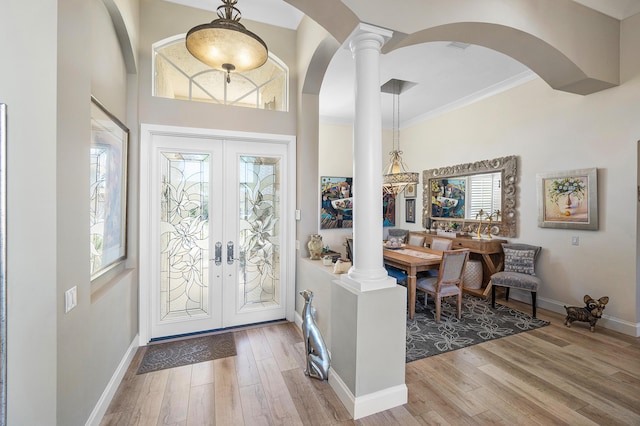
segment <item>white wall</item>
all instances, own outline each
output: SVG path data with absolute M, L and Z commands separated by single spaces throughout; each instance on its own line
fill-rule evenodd
M 0 102 L 8 104 L 8 182 L 7 218 L 8 226 L 7 292 L 9 297 L 7 325 L 8 389 L 7 423 L 11 425 L 46 425 L 55 422 L 56 411 L 57 351 L 56 319 L 58 305 L 62 300 L 56 290 L 56 190 L 57 50 L 57 0 L 41 0 L 36 7 L 31 3 L 18 0 L 3 1 L 0 16 L 2 64 L 0 68 Z M 26 28 L 38 28 L 37 43 L 33 44 L 33 37 L 23 37 Z
M 32 44 L 33 37 L 7 36 L 0 39 L 4 62 L 0 70 L 0 101 L 9 104 L 8 205 L 8 290 L 10 302 L 8 308 L 8 425 L 84 424 L 136 332 L 137 296 L 135 274 L 123 283 L 112 280 L 109 293 L 104 287 L 101 299 L 92 289 L 89 275 L 88 230 L 88 159 L 90 136 L 90 97 L 94 86 L 104 97 L 106 106 L 119 117 L 126 113 L 126 79 L 117 39 L 101 0 L 86 2 L 75 0 L 41 1 L 36 8 L 24 1 L 4 2 L 0 22 L 4 34 L 24 34 L 24 28 L 37 28 L 38 43 Z M 78 288 L 78 307 L 64 314 L 64 291 L 74 286 Z M 92 46 L 96 46 L 105 60 L 94 74 Z M 92 27 L 102 32 L 98 38 L 92 39 Z
M 113 22 L 102 0 L 83 1 L 59 0 L 58 69 L 57 188 L 56 199 L 58 237 L 57 242 L 57 354 L 57 424 L 84 424 L 93 411 L 108 383 L 137 333 L 137 268 L 135 250 L 130 243 L 128 250 L 130 270 L 121 265 L 111 274 L 91 283 L 88 246 L 89 236 L 87 201 L 89 192 L 90 96 L 94 95 L 105 107 L 128 127 L 135 129 L 137 124 L 128 120 L 128 111 L 137 105 L 128 105 L 128 85 L 130 80 Z M 64 313 L 63 297 L 65 291 L 75 285 L 78 290 L 78 306 L 68 313 Z M 129 184 L 133 187 L 138 186 L 135 174 L 129 173 Z M 129 209 L 135 209 L 137 201 L 129 197 Z M 136 140 L 130 140 L 130 151 L 136 152 Z M 134 242 L 133 227 L 129 231 L 128 242 Z

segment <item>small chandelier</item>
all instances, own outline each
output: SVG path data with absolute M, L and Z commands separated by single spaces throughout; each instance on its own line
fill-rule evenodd
M 199 25 L 188 31 L 186 38 L 186 48 L 194 57 L 209 66 L 227 73 L 227 83 L 230 83 L 230 71 L 245 72 L 262 66 L 268 58 L 268 50 L 266 44 L 260 37 L 246 29 L 240 22 L 241 13 L 235 6 L 239 0 L 221 0 L 223 4 L 217 8 L 218 19 L 214 20 L 210 23 Z
M 391 88 L 394 97 L 393 112 L 393 150 L 389 153 L 391 157 L 389 163 L 383 171 L 383 189 L 385 193 L 395 195 L 402 193 L 409 184 L 418 184 L 419 180 L 419 174 L 415 172 L 409 172 L 401 157 L 402 153 L 399 146 L 399 95 L 401 91 L 401 85 L 399 80 L 392 80 L 384 85 Z

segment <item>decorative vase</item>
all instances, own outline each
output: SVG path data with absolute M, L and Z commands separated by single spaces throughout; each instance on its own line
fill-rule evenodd
M 323 247 L 322 236 L 318 234 L 311 234 L 310 239 L 307 245 L 310 255 L 310 260 L 320 260 L 322 252 Z
M 576 206 L 575 204 L 575 200 L 571 198 L 571 193 L 567 193 L 566 196 L 566 204 L 563 209 L 562 212 L 564 215 L 568 216 L 572 215 Z

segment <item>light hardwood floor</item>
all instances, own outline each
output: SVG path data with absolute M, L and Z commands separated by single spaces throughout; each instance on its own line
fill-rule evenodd
M 404 425 L 640 425 L 640 340 L 598 327 L 595 333 L 589 332 L 587 323 L 576 323 L 570 328 L 564 327 L 562 315 L 539 309 L 538 317 L 552 322 L 546 327 L 406 364 L 406 381 L 409 391 L 409 403 L 354 422 L 327 383 L 305 377 L 303 373 L 304 349 L 300 334 L 294 324 L 278 324 L 235 332 L 238 356 L 141 375 L 134 374 L 145 348 L 139 349 L 104 418 L 102 425 Z M 528 313 L 531 307 L 510 301 L 510 306 Z

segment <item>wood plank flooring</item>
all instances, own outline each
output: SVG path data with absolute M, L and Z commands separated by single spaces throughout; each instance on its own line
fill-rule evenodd
M 345 425 L 640 425 L 640 339 L 599 328 L 591 334 L 586 323 L 574 323 L 570 329 L 563 325 L 563 316 L 539 308 L 538 317 L 552 322 L 548 327 L 488 342 L 410 363 L 406 367 L 406 382 L 409 389 L 409 401 L 406 405 L 353 421 L 328 384 L 303 376 L 304 346 L 299 332 L 294 324 L 280 324 L 235 331 L 238 356 L 140 375 L 135 374 L 145 349 L 139 349 L 104 418 L 101 425 Z M 510 301 L 510 306 L 528 313 L 531 307 Z

